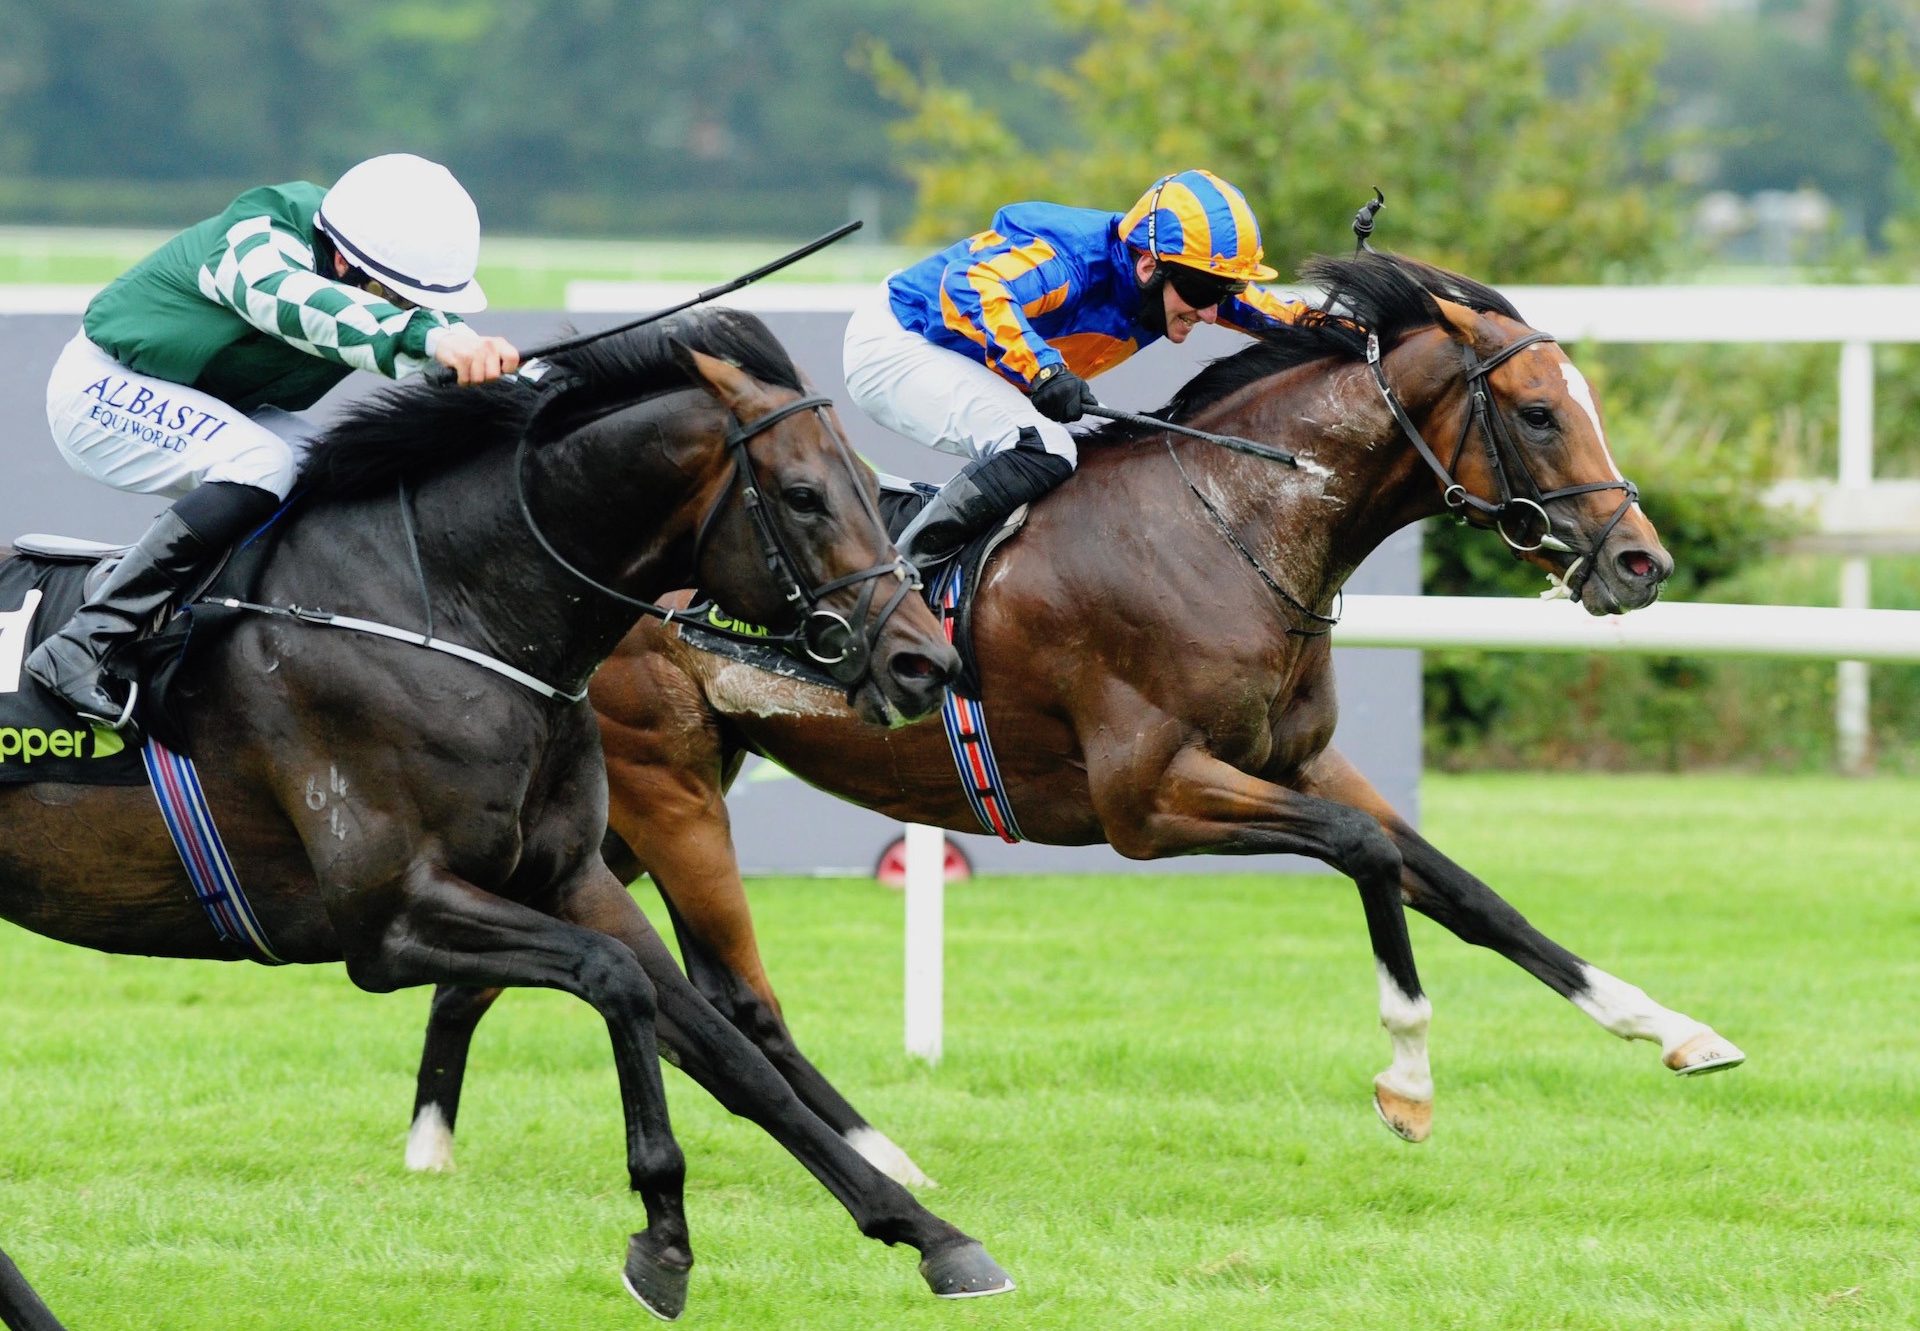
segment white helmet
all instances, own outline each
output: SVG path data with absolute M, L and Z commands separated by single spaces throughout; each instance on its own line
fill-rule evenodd
M 428 309 L 461 314 L 484 310 L 487 298 L 474 278 L 479 249 L 479 219 L 471 197 L 444 166 L 404 152 L 373 157 L 348 169 L 325 195 L 314 220 L 317 228 L 330 238 L 346 261 L 398 295 Z

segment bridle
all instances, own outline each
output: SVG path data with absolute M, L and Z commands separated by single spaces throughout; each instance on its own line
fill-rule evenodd
M 1555 583 L 1576 601 L 1602 547 L 1639 496 L 1636 485 L 1624 478 L 1580 484 L 1543 492 L 1491 401 L 1488 377 L 1496 367 L 1533 344 L 1556 341 L 1551 334 L 1533 330 L 1481 361 L 1472 347 L 1463 345 L 1464 381 L 1469 397 L 1469 410 L 1450 458 L 1444 465 L 1403 407 L 1386 378 L 1377 334 L 1367 334 L 1366 358 L 1375 381 L 1400 428 L 1443 486 L 1443 501 L 1459 520 L 1494 529 L 1517 555 L 1544 548 L 1577 556 Z M 1586 550 L 1579 550 L 1553 534 L 1553 522 L 1546 505 L 1583 494 L 1616 488 L 1624 492 L 1623 500 Z M 1498 497 L 1492 502 L 1468 491 L 1455 477 L 1455 469 L 1477 422 Z M 1523 522 L 1540 524 L 1539 539 L 1524 544 L 1525 526 L 1517 537 L 1507 529 L 1516 513 Z M 1510 476 L 1509 463 L 1523 484 L 1516 486 Z
M 754 438 L 801 411 L 821 411 L 820 423 L 856 479 L 855 490 L 880 545 L 887 544 L 883 522 L 865 488 L 857 483 L 860 464 L 825 413 L 832 405 L 830 398 L 809 395 L 788 403 L 749 423 L 736 422 L 723 441 L 730 454 L 728 477 L 696 526 L 694 565 L 698 567 L 710 534 L 731 499 L 737 498 L 744 508 L 760 554 L 783 597 L 799 618 L 798 627 L 786 634 L 740 632 L 700 618 L 701 631 L 806 654 L 851 694 L 868 678 L 873 650 L 887 621 L 909 593 L 920 587 L 918 572 L 902 557 L 817 584 L 809 579 L 768 511 L 748 445 Z M 523 519 L 545 553 L 563 569 L 598 592 L 669 623 L 687 612 L 630 596 L 600 582 L 567 560 L 544 534 L 534 516 L 527 497 L 525 461 L 530 447 L 523 437 L 514 465 L 516 496 Z M 863 584 L 851 619 L 821 605 L 822 600 L 841 589 Z M 901 582 L 875 615 L 870 615 L 877 579 L 897 574 Z

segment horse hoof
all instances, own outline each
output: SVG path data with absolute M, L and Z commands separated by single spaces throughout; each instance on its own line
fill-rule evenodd
M 1373 1104 L 1382 1122 L 1399 1137 L 1411 1143 L 1423 1142 L 1430 1136 L 1432 1124 L 1432 1100 L 1418 1101 L 1397 1093 L 1376 1080 Z
M 950 1299 L 980 1297 L 1009 1292 L 1016 1288 L 1014 1281 L 986 1252 L 980 1242 L 969 1240 L 924 1257 L 918 1268 L 934 1295 Z
M 1668 1068 L 1682 1076 L 1693 1076 L 1736 1067 L 1745 1061 L 1745 1054 L 1731 1042 L 1707 1027 L 1667 1053 L 1663 1061 Z
M 662 1321 L 673 1321 L 679 1318 L 686 1307 L 691 1260 L 670 1260 L 652 1251 L 645 1241 L 645 1234 L 631 1236 L 622 1278 L 623 1287 L 651 1314 Z

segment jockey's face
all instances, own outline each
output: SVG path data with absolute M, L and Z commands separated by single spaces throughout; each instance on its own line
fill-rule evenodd
M 392 291 L 376 279 L 368 278 L 361 287 L 369 293 L 384 300 L 402 310 L 410 310 L 416 307 L 414 302 Z M 336 277 L 343 281 L 351 281 L 352 266 L 336 252 L 333 262 Z
M 1203 306 L 1195 306 L 1181 297 L 1171 280 L 1162 284 L 1160 292 L 1165 311 L 1164 326 L 1167 340 L 1176 344 L 1183 342 L 1195 326 L 1201 323 L 1216 323 L 1218 316 L 1219 299 Z M 1148 254 L 1137 255 L 1136 272 L 1139 280 L 1143 285 L 1153 276 L 1156 267 L 1155 260 Z

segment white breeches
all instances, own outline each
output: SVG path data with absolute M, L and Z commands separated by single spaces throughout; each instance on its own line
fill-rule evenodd
M 199 390 L 129 370 L 81 335 L 70 341 L 54 367 L 48 386 L 47 413 L 53 440 L 74 471 L 120 490 L 179 498 L 205 482 L 229 482 L 258 487 L 284 498 L 292 486 L 300 456 L 317 428 L 302 416 L 268 407 L 249 415 Z
M 1022 391 L 984 366 L 902 328 L 892 310 L 884 283 L 856 306 L 848 323 L 844 345 L 844 374 L 853 401 L 881 425 L 916 442 L 974 460 L 1014 446 L 1022 428 L 1035 429 L 1048 452 L 1075 464 L 1078 452 L 1070 430 L 1036 411 Z

